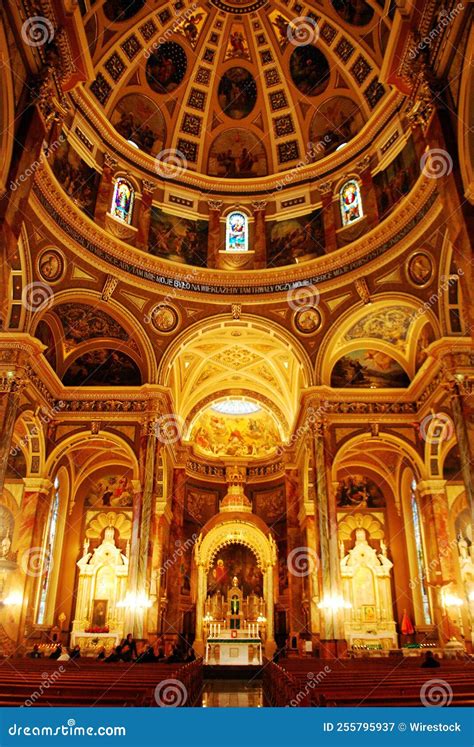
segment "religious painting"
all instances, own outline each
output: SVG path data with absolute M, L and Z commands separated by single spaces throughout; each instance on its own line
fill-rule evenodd
M 100 508 L 107 507 L 117 508 L 132 507 L 133 503 L 133 494 L 131 482 L 127 475 L 119 474 L 111 474 L 100 478 L 96 481 L 92 482 L 87 492 L 84 505 L 88 507 Z
M 254 492 L 253 499 L 255 507 L 255 513 L 259 516 L 269 525 L 273 525 L 277 520 L 282 518 L 285 514 L 285 493 L 283 485 L 269 490 Z
M 299 333 L 307 335 L 316 332 L 320 327 L 322 323 L 322 316 L 318 309 L 314 308 L 303 308 L 295 313 L 293 321 L 295 326 Z
M 233 119 L 242 119 L 249 115 L 255 105 L 257 97 L 257 89 L 255 81 L 253 77 L 249 71 L 241 67 L 229 68 L 221 78 L 218 89 L 218 100 L 221 107 L 225 114 Z
M 432 279 L 434 271 L 433 263 L 430 256 L 423 252 L 417 252 L 408 260 L 408 275 L 411 281 L 416 285 L 421 287 L 428 284 Z
M 263 457 L 274 453 L 281 440 L 276 424 L 272 416 L 263 407 L 250 414 L 226 415 L 221 414 L 210 406 L 201 412 L 196 419 L 192 428 L 190 440 L 197 452 L 214 456 L 242 456 Z
M 115 183 L 110 212 L 113 217 L 127 224 L 131 224 L 132 218 L 135 192 L 132 186 L 128 180 L 121 177 L 116 179 Z
M 105 628 L 107 621 L 108 599 L 94 599 L 93 602 L 91 624 L 92 627 L 97 628 Z
M 0 558 L 6 559 L 10 553 L 11 545 L 15 522 L 12 512 L 5 506 L 0 504 Z
M 334 366 L 331 376 L 331 387 L 376 388 L 406 388 L 410 382 L 408 375 L 399 363 L 384 352 L 372 349 L 354 350 L 341 357 Z
M 186 55 L 182 47 L 175 42 L 165 42 L 159 46 L 158 50 L 150 55 L 146 65 L 146 79 L 149 86 L 157 93 L 170 93 L 176 89 L 182 81 L 186 73 L 187 65 L 187 60 Z
M 336 495 L 336 503 L 339 508 L 382 508 L 386 505 L 384 496 L 379 486 L 370 478 L 364 475 L 356 474 L 341 480 L 338 485 Z
M 376 622 L 376 607 L 373 605 L 362 605 L 362 621 L 366 623 L 372 622 Z
M 63 189 L 76 205 L 90 217 L 93 217 L 100 177 L 98 173 L 84 161 L 70 145 L 68 141 L 64 140 L 55 151 L 52 169 L 59 183 Z
M 139 149 L 152 155 L 159 153 L 163 148 L 165 137 L 165 122 L 160 110 L 149 98 L 140 94 L 129 94 L 122 98 L 112 112 L 111 121 L 118 133 L 127 140 L 137 145 Z
M 391 163 L 388 167 L 374 176 L 373 180 L 376 196 L 379 216 L 381 218 L 385 217 L 402 197 L 409 193 L 416 181 L 419 175 L 419 166 L 414 148 L 412 139 L 410 139 L 403 149 Z
M 282 52 L 285 48 L 292 37 L 294 25 L 290 20 L 277 10 L 270 11 L 269 17 L 273 32 Z
M 215 139 L 210 150 L 208 165 L 208 174 L 212 176 L 230 178 L 250 178 L 267 175 L 267 158 L 262 142 L 250 131 L 243 129 L 232 129 L 224 132 Z
M 200 9 L 199 12 L 193 13 L 184 18 L 173 27 L 175 32 L 180 34 L 185 37 L 193 49 L 195 48 L 199 39 L 202 30 L 209 14 Z
M 56 369 L 57 358 L 56 353 L 56 346 L 53 333 L 51 327 L 43 320 L 41 320 L 35 330 L 35 337 L 39 339 L 46 347 L 46 349 L 43 353 L 46 359 L 53 369 Z
M 362 203 L 359 184 L 354 178 L 344 184 L 340 191 L 340 209 L 342 226 L 346 226 L 360 219 L 363 215 Z
M 357 26 L 363 26 L 370 22 L 373 16 L 374 10 L 365 0 L 331 0 L 333 7 L 341 18 L 348 23 Z
M 145 4 L 145 0 L 107 0 L 102 7 L 105 15 L 107 19 L 113 22 L 121 22 L 131 18 L 143 8 Z
M 350 141 L 363 127 L 365 120 L 360 108 L 356 102 L 345 96 L 336 96 L 328 99 L 315 111 L 309 129 L 309 138 L 311 145 L 311 159 L 316 161 L 333 152 L 341 145 Z
M 266 223 L 268 265 L 271 267 L 288 265 L 306 258 L 312 258 L 324 255 L 324 231 L 322 211 L 318 209 L 304 216 L 281 221 L 270 221 Z
M 179 320 L 177 311 L 171 306 L 167 304 L 160 304 L 154 308 L 150 314 L 151 323 L 158 332 L 165 333 L 170 333 L 177 327 Z
M 160 208 L 152 206 L 151 212 L 148 247 L 152 255 L 180 262 L 198 266 L 207 266 L 208 221 L 192 220 L 166 213 Z
M 57 306 L 54 310 L 57 317 L 62 326 L 64 333 L 63 341 L 67 351 L 90 339 L 101 338 L 112 338 L 127 341 L 130 337 L 120 324 L 105 312 L 87 304 L 70 303 Z
M 423 327 L 418 338 L 415 357 L 415 367 L 417 371 L 424 363 L 427 357 L 426 351 L 429 346 L 435 339 L 434 331 L 431 324 L 428 321 Z
M 328 84 L 330 75 L 330 68 L 327 59 L 317 47 L 310 45 L 296 47 L 292 53 L 290 59 L 290 74 L 294 84 L 302 94 L 310 96 L 315 96 L 321 94 L 326 88 Z
M 234 211 L 227 216 L 226 223 L 226 251 L 241 252 L 248 250 L 248 220 L 246 215 L 240 212 Z
M 40 255 L 38 262 L 38 269 L 42 279 L 49 283 L 58 282 L 62 277 L 64 273 L 65 265 L 62 255 L 56 249 L 48 249 Z
M 25 454 L 19 446 L 12 446 L 8 458 L 5 476 L 8 479 L 18 480 L 27 476 L 28 467 L 27 466 Z
M 142 383 L 140 370 L 135 361 L 123 352 L 108 348 L 102 348 L 89 351 L 74 360 L 65 373 L 62 381 L 65 386 L 138 386 Z
M 207 587 L 209 596 L 218 593 L 225 595 L 232 586 L 233 578 L 237 577 L 237 585 L 243 592 L 244 597 L 254 594 L 263 597 L 263 576 L 258 566 L 256 558 L 252 551 L 245 546 L 237 543 L 233 543 L 221 549 L 216 556 L 212 566 L 209 571 Z
M 366 315 L 353 325 L 345 335 L 344 340 L 349 341 L 361 338 L 370 338 L 379 339 L 401 348 L 405 346 L 410 325 L 413 319 L 413 310 L 408 307 L 392 306 Z
M 200 488 L 187 485 L 185 505 L 186 511 L 193 520 L 203 525 L 218 512 L 219 493 L 216 491 L 204 490 Z
M 248 44 L 246 37 L 244 25 L 241 23 L 233 23 L 231 27 L 227 44 L 225 55 L 225 61 L 232 59 L 244 59 L 251 60 Z

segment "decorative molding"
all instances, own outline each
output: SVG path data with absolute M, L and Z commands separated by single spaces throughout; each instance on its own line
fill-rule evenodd
M 108 302 L 112 296 L 114 291 L 118 285 L 119 279 L 111 275 L 107 275 L 104 285 L 102 290 L 101 297 L 103 301 Z

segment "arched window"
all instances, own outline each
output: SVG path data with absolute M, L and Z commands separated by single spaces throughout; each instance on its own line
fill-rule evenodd
M 59 480 L 56 476 L 54 483 L 54 494 L 48 523 L 43 544 L 43 550 L 41 560 L 41 584 L 37 612 L 37 624 L 44 624 L 48 598 L 48 594 L 51 580 L 51 574 L 58 521 L 59 507 Z
M 422 534 L 421 523 L 416 493 L 416 489 L 417 485 L 414 479 L 411 484 L 411 503 L 413 524 L 415 541 L 418 576 L 422 602 L 424 620 L 425 624 L 431 624 L 431 616 L 429 599 L 426 581 L 425 565 Z
M 128 180 L 121 177 L 116 179 L 114 191 L 111 208 L 111 214 L 117 219 L 127 224 L 130 224 L 132 219 L 134 199 L 134 189 Z
M 340 191 L 340 206 L 342 226 L 348 225 L 358 220 L 363 217 L 363 210 L 359 184 L 355 179 L 351 179 L 343 185 Z
M 237 211 L 233 211 L 227 216 L 226 227 L 226 251 L 235 252 L 243 252 L 248 251 L 248 221 L 247 217 L 244 213 Z

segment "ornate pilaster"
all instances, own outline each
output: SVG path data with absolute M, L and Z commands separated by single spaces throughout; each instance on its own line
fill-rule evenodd
M 252 202 L 252 206 L 254 219 L 254 237 L 253 248 L 255 253 L 254 256 L 254 269 L 261 269 L 265 268 L 267 263 L 266 250 L 265 212 L 267 201 L 260 201 Z
M 367 217 L 367 221 L 370 228 L 371 228 L 377 225 L 379 221 L 378 209 L 375 190 L 374 188 L 370 165 L 370 156 L 367 156 L 356 164 L 362 184 L 362 197 L 364 208 L 364 213 Z
M 95 223 L 102 227 L 105 227 L 106 215 L 109 211 L 112 194 L 112 188 L 113 175 L 118 165 L 118 161 L 107 153 L 104 154 L 103 168 L 100 180 L 97 197 L 94 215 Z
M 474 477 L 472 469 L 474 462 L 474 450 L 472 442 L 472 411 L 469 406 L 469 398 L 472 398 L 472 385 L 463 374 L 450 370 L 446 370 L 443 384 L 450 396 L 451 408 L 457 439 L 461 456 L 461 471 L 466 493 L 466 499 L 471 512 L 472 521 L 474 526 Z
M 148 180 L 142 180 L 142 196 L 141 203 L 139 207 L 139 213 L 137 225 L 138 227 L 138 231 L 136 241 L 136 246 L 143 250 L 148 250 L 149 233 L 153 195 L 157 185 L 156 183 Z
M 208 200 L 209 216 L 208 246 L 207 255 L 207 266 L 210 268 L 216 268 L 218 264 L 218 253 L 221 248 L 221 233 L 220 218 L 223 204 L 222 201 L 216 200 Z
M 197 657 L 203 656 L 204 652 L 203 609 L 206 596 L 206 571 L 204 563 L 200 560 L 197 561 L 197 584 L 196 607 L 196 630 L 195 639 L 193 645 Z
M 332 181 L 328 181 L 324 182 L 320 182 L 317 186 L 321 196 L 325 244 L 325 252 L 327 254 L 337 249 L 335 210 L 333 202 L 333 185 Z

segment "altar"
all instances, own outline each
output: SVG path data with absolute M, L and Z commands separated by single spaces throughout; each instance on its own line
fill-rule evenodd
M 255 628 L 249 628 L 242 630 L 225 628 L 211 635 L 207 638 L 205 654 L 205 664 L 211 665 L 228 666 L 242 665 L 246 666 L 262 664 L 262 642 Z

